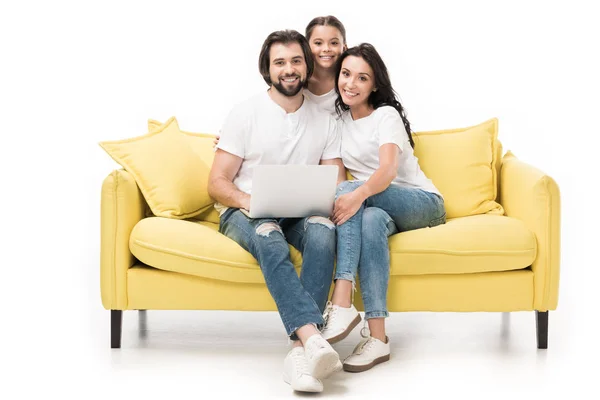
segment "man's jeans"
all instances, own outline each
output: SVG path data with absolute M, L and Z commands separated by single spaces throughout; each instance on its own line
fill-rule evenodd
M 299 328 L 308 324 L 315 324 L 320 330 L 324 323 L 322 315 L 325 307 L 332 282 L 335 254 L 336 226 L 328 219 L 323 217 L 272 219 L 252 219 L 247 217 L 238 209 L 230 208 L 220 217 L 220 232 L 235 241 L 254 256 L 258 261 L 270 293 L 276 304 L 287 333 L 293 341 L 298 339 L 295 332 Z M 300 278 L 299 278 L 290 259 L 288 242 L 302 253 L 303 261 Z
M 370 197 L 365 201 L 356 214 L 341 225 L 337 226 L 337 262 L 335 279 L 345 279 L 354 283 L 357 272 L 360 280 L 362 298 L 365 308 L 365 319 L 385 317 L 389 316 L 386 302 L 390 268 L 388 237 L 394 233 L 445 224 L 446 216 L 443 199 L 439 196 L 419 189 L 403 187 L 392 184 L 384 191 Z M 336 197 L 352 192 L 365 183 L 364 181 L 347 181 L 339 184 Z

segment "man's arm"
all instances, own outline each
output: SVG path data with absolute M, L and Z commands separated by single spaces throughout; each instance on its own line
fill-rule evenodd
M 250 195 L 241 191 L 233 184 L 233 180 L 237 174 L 241 166 L 243 159 L 220 149 L 217 149 L 213 162 L 209 177 L 208 188 L 209 195 L 218 202 L 228 207 L 241 208 L 249 210 L 250 206 Z
M 346 170 L 341 158 L 337 158 L 333 159 L 323 160 L 320 161 L 320 165 L 334 165 L 338 166 L 338 175 L 337 184 L 338 184 L 346 180 Z

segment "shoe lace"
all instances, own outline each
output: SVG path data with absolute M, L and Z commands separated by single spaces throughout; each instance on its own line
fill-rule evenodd
M 327 326 L 328 322 L 332 321 L 334 320 L 337 313 L 336 313 L 332 303 L 330 302 L 332 301 L 328 301 L 326 305 L 326 308 L 323 315 L 324 323 L 324 330 Z
M 364 338 L 369 338 L 370 336 L 370 331 L 367 324 L 367 320 L 365 319 L 364 321 L 363 328 L 361 328 L 360 335 Z
M 303 352 L 301 353 L 297 353 L 293 356 L 297 375 L 300 376 L 308 373 L 308 364 L 305 356 Z
M 367 351 L 371 348 L 374 343 L 374 339 L 370 336 L 370 332 L 367 326 L 367 320 L 365 320 L 363 326 L 363 327 L 360 332 L 360 334 L 363 338 L 356 347 L 354 351 L 355 354 L 361 354 L 365 351 Z

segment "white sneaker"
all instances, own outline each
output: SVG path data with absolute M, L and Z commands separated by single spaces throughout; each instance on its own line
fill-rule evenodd
M 360 323 L 361 317 L 353 304 L 348 308 L 342 307 L 328 302 L 323 317 L 325 321 L 325 325 L 321 333 L 322 336 L 331 344 L 337 343 L 347 337 L 352 330 Z
M 339 369 L 339 355 L 323 337 L 319 334 L 314 334 L 304 343 L 305 356 L 308 363 L 308 370 L 309 374 L 318 379 L 324 379 L 328 377 Z
M 287 355 L 284 361 L 284 367 L 283 378 L 285 382 L 289 384 L 294 390 L 304 392 L 323 392 L 323 385 L 321 381 L 315 378 L 308 373 L 308 367 L 304 349 L 303 347 L 294 347 Z
M 385 343 L 375 338 L 368 336 L 363 338 L 355 348 L 352 354 L 344 360 L 343 369 L 348 372 L 362 372 L 370 369 L 377 364 L 390 360 L 390 348 L 389 339 L 386 335 L 386 343 Z

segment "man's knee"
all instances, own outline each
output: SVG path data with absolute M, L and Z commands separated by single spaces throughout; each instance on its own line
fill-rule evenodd
M 306 240 L 313 245 L 321 246 L 325 248 L 335 247 L 336 232 L 335 225 L 331 220 L 325 217 L 318 216 L 315 216 L 307 218 L 305 228 Z
M 283 236 L 283 232 L 281 228 L 277 223 L 273 222 L 265 222 L 257 226 L 255 231 L 258 236 L 264 237 L 268 238 L 272 232 L 279 232 Z
M 325 227 L 329 229 L 330 230 L 334 230 L 335 228 L 335 224 L 328 218 L 320 216 L 312 216 L 307 219 L 307 228 L 311 226 L 312 225 L 320 225 Z

